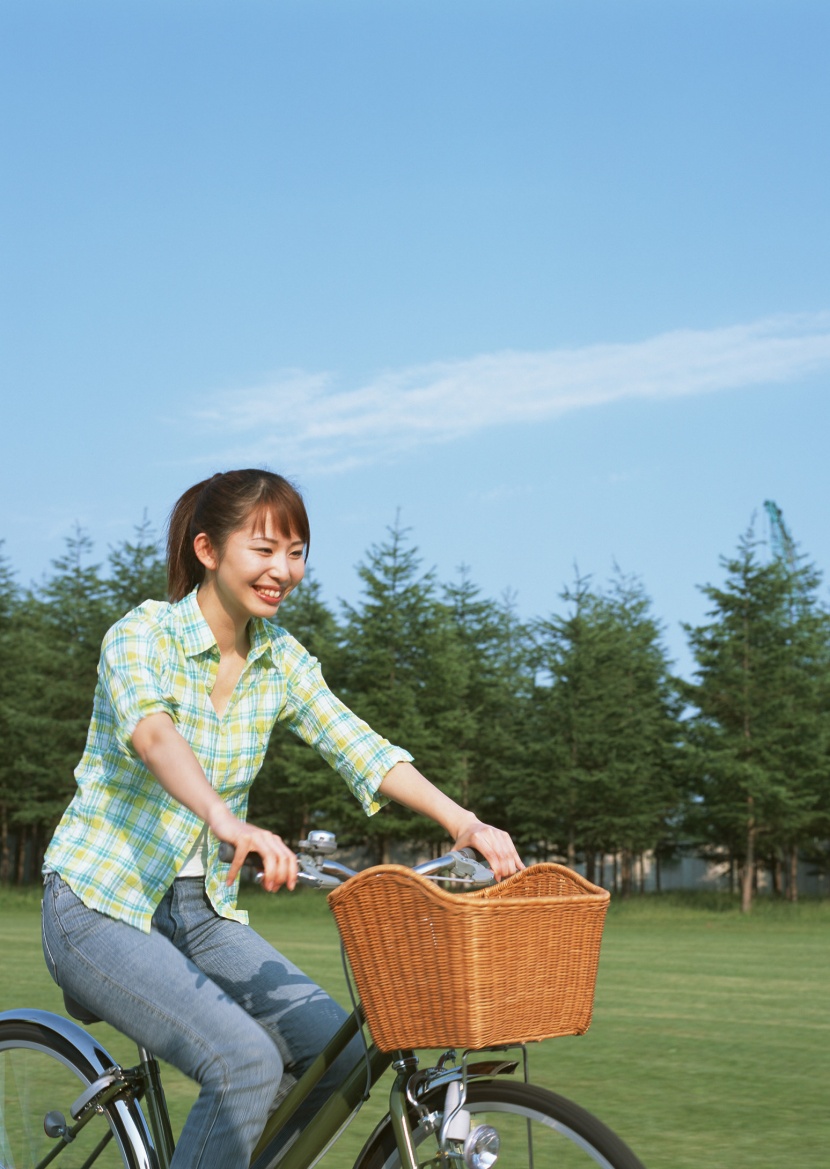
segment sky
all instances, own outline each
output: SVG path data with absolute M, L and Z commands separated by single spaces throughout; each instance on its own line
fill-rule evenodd
M 800 548 L 825 573 L 830 566 L 827 524 L 830 345 L 828 194 L 830 190 L 830 9 L 825 0 L 113 0 L 5 0 L 0 8 L 0 478 L 2 550 L 24 585 L 41 580 L 78 524 L 92 536 L 99 561 L 147 515 L 159 531 L 176 497 L 198 478 L 236 466 L 267 466 L 292 478 L 304 491 L 312 521 L 311 565 L 329 603 L 359 598 L 358 565 L 398 519 L 442 582 L 465 566 L 486 597 L 512 595 L 521 617 L 550 616 L 577 572 L 603 587 L 615 565 L 642 580 L 680 673 L 692 669 L 681 624 L 706 619 L 700 585 L 723 580 L 722 562 L 751 524 L 766 539 L 764 500 L 775 500 Z

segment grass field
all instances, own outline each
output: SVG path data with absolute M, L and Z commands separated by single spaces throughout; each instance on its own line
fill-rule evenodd
M 724 898 L 641 898 L 611 907 L 605 934 L 593 1026 L 586 1036 L 549 1041 L 531 1048 L 532 1079 L 578 1101 L 623 1135 L 650 1169 L 827 1169 L 830 1154 L 830 902 L 789 906 L 763 903 L 746 919 Z M 321 896 L 309 893 L 272 898 L 251 890 L 245 899 L 256 928 L 344 1002 L 345 994 L 336 933 Z M 0 1011 L 24 1005 L 61 1010 L 60 994 L 48 977 L 40 952 L 37 894 L 0 893 Z M 386 1110 L 380 1089 L 322 1165 L 327 1169 L 348 1169 L 375 1119 Z M 193 1097 L 192 1085 L 171 1070 L 165 1079 L 178 1126 Z M 116 1058 L 132 1063 L 134 1052 L 118 1034 L 100 1024 L 93 1030 Z

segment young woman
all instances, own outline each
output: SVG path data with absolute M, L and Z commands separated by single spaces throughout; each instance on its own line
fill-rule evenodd
M 338 771 L 369 815 L 391 798 L 439 822 L 458 847 L 474 846 L 501 878 L 523 866 L 508 835 L 483 823 L 436 788 L 415 769 L 408 753 L 374 733 L 327 689 L 317 662 L 275 621 L 281 601 L 302 579 L 311 536 L 303 500 L 290 483 L 267 470 L 240 470 L 214 476 L 185 492 L 171 514 L 168 542 L 169 603 L 147 601 L 115 624 L 104 639 L 87 746 L 76 773 L 78 788 L 46 853 L 43 950 L 52 976 L 73 998 L 196 1080 L 202 1088 L 181 1134 L 173 1162 L 175 1169 L 245 1169 L 268 1115 L 341 1023 L 344 1012 L 318 987 L 255 933 L 235 906 L 238 871 L 250 850 L 264 858 L 264 888 L 295 887 L 296 858 L 279 836 L 245 822 L 247 796 L 277 719 L 303 738 Z M 219 840 L 236 847 L 229 870 L 217 860 Z M 307 1121 L 329 1086 L 324 1082 L 297 1122 Z

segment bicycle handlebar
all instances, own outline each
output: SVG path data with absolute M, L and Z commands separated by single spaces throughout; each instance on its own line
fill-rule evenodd
M 355 875 L 358 871 L 327 857 L 336 847 L 334 834 L 326 832 L 311 832 L 308 839 L 300 842 L 296 855 L 298 862 L 298 883 L 317 888 L 334 888 Z M 476 859 L 473 849 L 466 848 L 454 851 L 412 867 L 413 871 L 434 880 L 478 888 L 494 883 L 494 875 L 488 867 Z M 224 863 L 231 863 L 236 849 L 228 842 L 219 842 L 219 860 Z M 262 860 L 258 853 L 249 853 L 245 862 L 258 870 L 255 880 L 262 881 Z

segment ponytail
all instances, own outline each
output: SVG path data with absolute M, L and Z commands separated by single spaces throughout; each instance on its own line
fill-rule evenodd
M 204 568 L 195 553 L 194 546 L 195 534 L 191 536 L 196 505 L 200 494 L 210 480 L 204 480 L 189 488 L 176 503 L 169 517 L 167 541 L 167 572 L 168 594 L 171 601 L 180 600 L 204 579 Z

